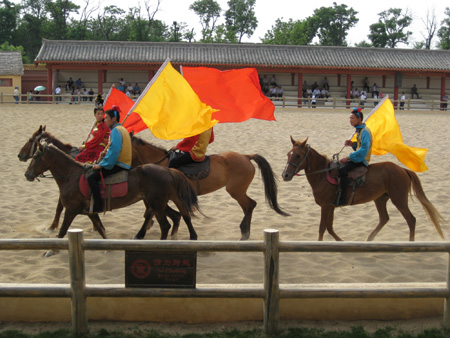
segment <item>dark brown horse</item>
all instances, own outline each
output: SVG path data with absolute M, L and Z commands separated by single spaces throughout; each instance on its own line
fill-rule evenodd
M 181 172 L 155 165 L 149 164 L 129 170 L 128 191 L 126 196 L 111 199 L 111 209 L 122 208 L 143 200 L 146 207 L 144 226 L 148 224 L 154 215 L 160 224 L 161 232 L 161 239 L 166 239 L 171 225 L 167 221 L 165 209 L 169 200 L 176 205 L 189 229 L 191 239 L 198 239 L 191 222 L 191 214 L 198 209 L 197 197 L 191 184 Z M 66 209 L 62 225 L 58 237 L 63 238 L 74 218 L 79 214 L 87 214 L 83 211 L 89 206 L 89 199 L 82 194 L 79 188 L 79 181 L 81 174 L 85 171 L 85 167 L 64 153 L 53 145 L 39 144 L 39 149 L 35 153 L 25 175 L 28 180 L 32 181 L 39 175 L 49 170 L 56 181 L 60 190 L 60 201 Z M 97 214 L 88 214 L 102 238 L 106 238 L 105 230 Z
M 31 158 L 38 148 L 38 144 L 41 140 L 54 145 L 68 155 L 72 153 L 76 148 L 70 144 L 62 142 L 52 134 L 46 130 L 46 126 L 41 125 L 32 135 L 20 150 L 18 156 L 19 160 L 25 162 Z M 47 230 L 53 231 L 58 228 L 60 218 L 64 207 L 60 199 L 58 201 L 54 218 Z M 175 226 L 171 233 L 172 237 L 177 232 L 181 217 L 181 216 L 178 212 L 167 206 L 167 215 L 172 221 Z M 146 229 L 141 229 L 135 237 L 137 239 L 141 239 L 145 237 Z M 131 167 L 136 167 L 139 163 L 134 160 Z M 137 158 L 138 154 L 133 154 L 133 159 Z M 94 228 L 95 230 L 95 223 Z
M 406 220 L 410 230 L 409 240 L 414 242 L 416 220 L 409 209 L 408 204 L 408 196 L 411 192 L 411 187 L 440 236 L 444 238 L 440 225 L 442 217 L 425 195 L 420 181 L 416 173 L 390 162 L 383 162 L 370 165 L 366 176 L 365 184 L 357 188 L 351 204 L 354 205 L 374 201 L 379 214 L 379 223 L 369 236 L 368 241 L 373 240 L 389 219 L 386 207 L 389 198 Z M 321 208 L 321 216 L 318 241 L 322 241 L 325 230 L 338 241 L 342 239 L 333 231 L 334 205 L 331 203 L 335 202 L 337 186 L 328 182 L 325 172 L 330 164 L 330 160 L 319 153 L 307 144 L 307 140 L 303 141 L 296 141 L 291 137 L 293 147 L 288 153 L 288 160 L 282 175 L 284 181 L 290 181 L 300 170 L 304 170 L 313 191 L 315 201 Z M 352 189 L 348 189 L 349 196 Z
M 280 209 L 277 199 L 277 183 L 274 174 L 270 165 L 264 157 L 257 154 L 245 155 L 234 152 L 225 152 L 216 154 L 210 156 L 210 175 L 207 177 L 198 181 L 191 181 L 198 195 L 204 195 L 225 187 L 230 196 L 238 202 L 244 213 L 244 217 L 240 224 L 241 234 L 241 240 L 245 240 L 249 238 L 251 225 L 252 214 L 257 203 L 247 195 L 247 190 L 253 180 L 255 173 L 255 168 L 251 161 L 255 161 L 261 171 L 265 190 L 265 194 L 266 200 L 271 208 L 280 215 L 287 216 L 289 215 Z M 136 136 L 132 136 L 133 154 L 133 162 L 136 164 L 153 163 L 157 163 L 164 166 L 168 166 L 168 151 L 152 144 Z M 174 230 L 178 225 L 174 225 Z

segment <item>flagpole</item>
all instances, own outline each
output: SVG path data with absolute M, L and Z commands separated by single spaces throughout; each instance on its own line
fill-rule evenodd
M 141 94 L 130 109 L 125 118 L 121 123 L 123 124 L 125 121 L 133 111 L 135 108 L 146 94 L 164 69 L 170 61 L 170 58 L 167 58 L 164 63 L 160 67 L 155 75 L 147 85 Z

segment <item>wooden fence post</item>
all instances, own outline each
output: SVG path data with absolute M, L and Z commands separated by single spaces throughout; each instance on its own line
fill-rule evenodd
M 87 316 L 87 306 L 85 290 L 85 272 L 84 249 L 82 248 L 83 232 L 81 229 L 72 229 L 68 231 L 69 247 L 69 260 L 72 296 L 71 306 L 72 318 L 72 329 L 74 334 L 81 335 L 88 333 Z
M 264 326 L 266 334 L 275 334 L 278 329 L 280 315 L 279 311 L 280 307 L 279 278 L 279 230 L 267 229 L 264 232 L 264 241 L 266 246 L 265 251 L 264 289 L 265 290 L 264 301 Z
M 443 322 L 443 327 L 447 329 L 449 329 L 450 327 L 450 297 L 448 296 L 447 296 L 444 301 L 444 305 Z M 450 289 L 450 253 L 449 256 L 449 260 L 447 270 L 447 282 L 446 284 L 448 292 Z

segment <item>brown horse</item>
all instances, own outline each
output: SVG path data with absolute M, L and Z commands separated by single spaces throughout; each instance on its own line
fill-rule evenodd
M 29 139 L 23 146 L 19 152 L 18 156 L 19 160 L 25 162 L 32 157 L 38 148 L 38 144 L 41 140 L 54 145 L 68 155 L 72 153 L 74 148 L 71 144 L 65 143 L 61 141 L 52 134 L 46 131 L 46 126 L 41 125 L 32 135 Z M 58 228 L 60 217 L 64 208 L 64 207 L 60 199 L 58 201 L 54 218 L 51 224 L 47 229 L 52 231 Z M 178 212 L 167 206 L 166 214 L 170 218 L 175 226 L 176 230 L 172 230 L 172 237 L 178 229 L 181 216 Z M 144 238 L 147 229 L 142 229 L 135 237 L 136 239 L 140 239 Z M 131 167 L 135 167 L 139 164 L 134 160 Z M 137 154 L 133 154 L 133 159 L 136 159 Z M 95 230 L 95 223 L 94 228 Z
M 161 239 L 166 239 L 171 225 L 167 221 L 165 209 L 170 199 L 180 211 L 183 218 L 188 226 L 190 234 L 190 239 L 194 240 L 198 238 L 191 222 L 191 214 L 198 209 L 197 197 L 191 184 L 181 172 L 155 165 L 149 164 L 130 170 L 128 178 L 128 192 L 126 196 L 111 199 L 111 209 L 122 208 L 143 200 L 146 207 L 144 226 L 148 224 L 154 215 L 160 224 L 161 232 Z M 66 209 L 62 225 L 58 237 L 63 238 L 74 218 L 79 214 L 86 214 L 85 210 L 89 205 L 90 200 L 82 194 L 79 188 L 79 180 L 81 175 L 85 170 L 84 166 L 76 161 L 53 145 L 39 143 L 39 149 L 35 153 L 25 175 L 28 180 L 32 181 L 39 175 L 49 170 L 56 181 L 60 190 L 60 201 Z M 105 230 L 97 214 L 88 214 L 101 237 L 106 238 Z
M 247 195 L 247 190 L 253 180 L 255 173 L 255 168 L 251 161 L 255 161 L 261 171 L 265 189 L 265 194 L 266 200 L 271 208 L 280 215 L 286 216 L 290 215 L 280 209 L 277 199 L 277 183 L 274 174 L 270 165 L 264 157 L 257 154 L 245 155 L 234 152 L 225 152 L 216 154 L 210 156 L 210 175 L 203 179 L 197 181 L 191 180 L 198 195 L 204 195 L 225 187 L 230 196 L 238 202 L 244 213 L 244 217 L 240 224 L 241 234 L 241 240 L 245 240 L 249 238 L 251 225 L 252 214 L 257 203 Z M 137 164 L 152 163 L 157 163 L 164 166 L 168 166 L 168 151 L 164 149 L 157 147 L 146 141 L 133 135 L 132 137 L 133 153 L 133 162 Z M 174 230 L 178 225 L 174 225 Z
M 443 219 L 439 213 L 426 197 L 419 179 L 416 173 L 390 162 L 370 164 L 366 177 L 365 184 L 357 188 L 351 205 L 365 203 L 373 200 L 379 213 L 379 223 L 369 236 L 368 241 L 373 240 L 389 219 L 386 207 L 389 198 L 406 220 L 410 230 L 409 240 L 414 242 L 416 220 L 409 209 L 408 204 L 408 196 L 411 192 L 411 187 L 440 236 L 444 238 L 440 225 Z M 290 181 L 300 170 L 304 170 L 313 193 L 316 202 L 321 208 L 321 216 L 318 241 L 322 241 L 325 230 L 338 241 L 342 239 L 333 231 L 333 222 L 335 205 L 331 204 L 335 201 L 337 187 L 328 182 L 325 172 L 329 166 L 330 160 L 319 153 L 307 144 L 307 138 L 304 142 L 294 140 L 291 136 L 293 147 L 288 153 L 288 160 L 282 175 L 284 181 Z M 349 196 L 352 191 L 348 191 Z

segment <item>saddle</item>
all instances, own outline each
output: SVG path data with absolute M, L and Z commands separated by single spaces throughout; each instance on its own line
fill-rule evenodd
M 368 171 L 368 167 L 363 165 L 355 168 L 348 172 L 348 186 L 352 186 L 352 192 L 349 200 L 347 204 L 350 205 L 352 203 L 356 189 L 356 188 L 364 185 L 366 180 L 366 175 Z M 334 185 L 339 185 L 338 176 L 338 171 L 339 163 L 332 161 L 327 167 L 332 170 L 326 171 L 326 175 L 328 182 Z M 340 195 L 340 189 L 338 188 L 337 194 Z
M 122 197 L 128 194 L 128 170 L 122 170 L 108 177 L 103 180 L 99 182 L 101 196 L 104 201 L 104 211 L 111 211 L 111 198 Z M 79 182 L 79 188 L 83 195 L 87 198 L 91 198 L 91 210 L 93 206 L 93 198 L 90 192 L 90 189 L 86 178 L 92 170 L 91 170 L 81 175 Z
M 203 179 L 209 176 L 210 170 L 210 157 L 211 156 L 207 155 L 204 161 L 200 162 L 191 163 L 183 165 L 178 168 L 177 169 L 181 171 L 184 175 L 190 179 L 194 180 L 198 180 Z M 172 152 L 169 156 L 169 162 L 171 161 L 170 160 L 177 156 L 177 152 Z

